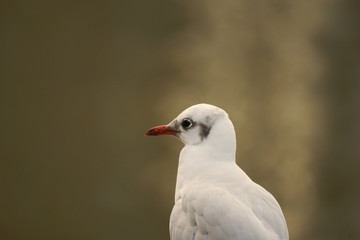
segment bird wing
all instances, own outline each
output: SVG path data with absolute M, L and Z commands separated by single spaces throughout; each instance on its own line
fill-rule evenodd
M 254 196 L 250 199 L 252 209 L 254 213 L 262 222 L 266 228 L 271 229 L 279 235 L 280 239 L 289 239 L 286 221 L 281 209 L 278 203 L 271 193 L 267 191 L 259 185 L 251 181 L 253 187 L 249 191 L 249 196 Z
M 191 187 L 182 189 L 181 197 L 176 202 L 170 217 L 170 232 L 171 240 L 212 240 L 227 239 L 231 240 L 244 239 L 250 240 L 261 239 L 288 239 L 280 237 L 271 226 L 271 221 L 275 221 L 270 217 L 279 218 L 275 213 L 279 210 L 275 206 L 274 210 L 270 210 L 274 205 L 270 196 L 265 193 L 264 197 L 261 191 L 254 193 L 262 196 L 261 197 L 255 196 L 257 200 L 252 205 L 246 198 L 242 199 L 232 193 L 225 188 L 207 184 L 191 184 Z M 261 206 L 254 208 L 254 204 Z M 246 196 L 250 193 L 243 192 Z

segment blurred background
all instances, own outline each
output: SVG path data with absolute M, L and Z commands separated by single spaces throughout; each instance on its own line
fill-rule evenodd
M 360 205 L 359 171 L 360 163 L 360 59 L 359 55 L 360 31 L 359 0 L 272 1 L 229 0 L 187 1 L 110 1 L 44 1 L 2 0 L 0 4 L 0 103 L 1 107 L 0 238 L 5 240 L 36 239 L 108 239 L 169 239 L 168 222 L 173 203 L 178 157 L 182 144 L 173 137 L 145 138 L 143 133 L 152 126 L 169 123 L 179 113 L 191 105 L 204 102 L 219 106 L 228 112 L 237 132 L 237 162 L 252 179 L 266 188 L 278 199 L 286 217 L 291 239 L 360 239 Z

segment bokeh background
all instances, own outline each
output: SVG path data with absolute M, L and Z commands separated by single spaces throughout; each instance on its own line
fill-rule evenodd
M 0 4 L 0 101 L 1 109 L 0 240 L 37 239 L 94 239 L 168 239 L 168 219 L 172 208 L 178 156 L 183 145 L 173 137 L 146 138 L 142 135 L 148 128 L 169 122 L 180 112 L 191 105 L 204 102 L 220 106 L 229 113 L 237 132 L 237 163 L 257 182 L 273 193 L 280 203 L 287 220 L 292 240 L 309 239 L 360 239 L 360 190 L 359 186 L 360 154 L 360 51 L 360 3 L 354 0 L 274 1 L 229 0 L 188 1 L 158 0 L 116 1 L 112 0 L 92 1 L 42 1 L 2 0 Z

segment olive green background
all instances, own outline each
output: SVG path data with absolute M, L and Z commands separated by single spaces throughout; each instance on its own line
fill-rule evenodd
M 151 127 L 169 122 L 190 105 L 203 102 L 220 106 L 228 112 L 236 128 L 238 164 L 257 182 L 273 193 L 281 205 L 288 223 L 291 239 L 360 239 L 360 198 L 359 177 L 360 155 L 360 59 L 359 55 L 360 35 L 359 0 L 272 1 L 229 0 L 187 1 L 110 1 L 40 1 L 2 0 L 0 4 L 0 88 L 1 124 L 0 211 L 0 239 L 9 240 L 74 239 L 168 239 L 168 219 L 172 208 L 178 157 L 182 144 L 173 137 L 150 138 L 142 135 Z

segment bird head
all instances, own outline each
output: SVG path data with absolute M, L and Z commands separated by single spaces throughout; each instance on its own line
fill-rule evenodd
M 225 111 L 215 106 L 207 104 L 198 104 L 188 108 L 181 113 L 172 121 L 168 124 L 152 128 L 145 133 L 145 136 L 172 135 L 178 138 L 186 145 L 197 145 L 210 142 L 215 142 L 223 140 L 226 142 L 227 138 L 235 139 L 235 134 L 233 126 Z

